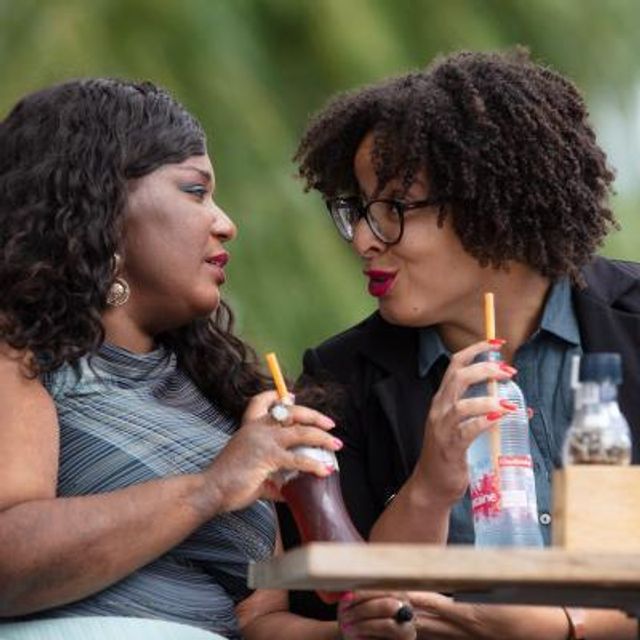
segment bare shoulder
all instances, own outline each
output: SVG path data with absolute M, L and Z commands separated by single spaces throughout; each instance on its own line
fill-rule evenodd
M 17 352 L 0 343 L 0 510 L 28 500 L 54 497 L 57 482 L 59 443 L 57 414 L 53 400 L 39 379 L 29 375 L 28 365 L 29 354 Z
M 25 400 L 54 408 L 53 401 L 39 379 L 30 374 L 29 365 L 31 354 L 17 351 L 0 342 L 0 399 L 4 402 L 0 402 L 0 412 L 7 402 L 10 408 Z

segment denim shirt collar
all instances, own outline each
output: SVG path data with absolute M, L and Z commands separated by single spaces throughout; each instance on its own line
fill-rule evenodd
M 569 280 L 565 277 L 554 283 L 549 292 L 539 327 L 530 339 L 536 338 L 542 331 L 554 335 L 564 341 L 573 345 L 580 345 L 580 335 L 577 319 L 573 307 Z M 434 326 L 420 328 L 419 335 L 418 374 L 423 378 L 427 376 L 436 362 L 442 357 L 449 359 L 451 354 L 445 346 Z
M 571 292 L 571 287 L 568 278 L 565 277 L 557 281 L 552 287 L 548 296 L 538 332 L 543 331 L 554 335 L 568 343 L 574 345 L 578 345 L 581 343 L 578 323 L 573 306 Z

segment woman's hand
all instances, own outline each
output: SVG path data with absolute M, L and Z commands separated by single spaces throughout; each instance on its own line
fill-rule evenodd
M 270 391 L 254 396 L 244 415 L 239 429 L 204 474 L 216 494 L 222 511 L 231 511 L 243 508 L 262 497 L 277 497 L 277 489 L 270 478 L 278 470 L 294 470 L 313 473 L 319 476 L 327 476 L 335 470 L 315 460 L 290 450 L 295 447 L 304 446 L 320 447 L 334 451 L 341 448 L 342 442 L 326 432 L 335 426 L 333 420 L 316 411 L 302 406 L 290 406 L 290 418 L 284 427 L 267 413 L 270 406 L 277 398 L 277 393 Z
M 370 639 L 414 640 L 417 636 L 414 619 L 403 622 L 398 622 L 395 617 L 400 607 L 409 602 L 406 594 L 392 594 L 376 592 L 348 592 L 342 596 L 337 609 L 339 629 L 343 640 L 356 639 Z
M 481 353 L 501 348 L 503 341 L 481 341 L 453 355 L 438 391 L 433 398 L 426 423 L 423 447 L 415 472 L 421 483 L 442 500 L 452 504 L 462 496 L 468 485 L 468 471 L 466 461 L 466 451 L 473 440 L 483 431 L 491 427 L 502 415 L 516 407 L 496 397 L 463 398 L 464 394 L 471 385 L 492 379 L 503 380 L 511 378 L 516 372 L 514 368 L 500 362 L 487 362 L 473 363 L 474 358 Z
M 567 618 L 561 607 L 542 607 L 503 605 L 479 605 L 454 602 L 451 598 L 438 593 L 424 592 L 409 592 L 408 598 L 417 616 L 418 637 L 433 640 L 494 640 L 498 638 L 502 640 L 566 640 L 569 631 Z

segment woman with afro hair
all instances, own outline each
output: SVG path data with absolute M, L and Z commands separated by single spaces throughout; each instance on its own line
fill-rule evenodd
M 640 333 L 640 268 L 635 264 L 595 257 L 608 231 L 618 225 L 607 203 L 613 176 L 588 120 L 583 99 L 570 81 L 550 69 L 532 62 L 523 50 L 503 54 L 464 52 L 437 59 L 429 67 L 336 97 L 312 119 L 295 156 L 307 188 L 319 191 L 340 234 L 360 257 L 369 292 L 379 307 L 369 318 L 304 354 L 305 376 L 331 378 L 346 386 L 349 398 L 337 430 L 345 445 L 339 455 L 344 496 L 355 524 L 370 541 L 474 543 L 465 452 L 475 437 L 511 409 L 490 397 L 466 401 L 462 396 L 469 385 L 492 378 L 516 379 L 530 407 L 531 442 L 541 527 L 546 545 L 550 542 L 550 477 L 560 463 L 563 438 L 571 417 L 570 363 L 573 355 L 593 351 L 621 352 L 625 370 L 620 402 L 635 435 L 634 460 L 639 461 L 640 423 L 638 350 Z M 637 637 L 637 623 L 616 611 L 456 604 L 441 594 L 413 593 L 419 638 L 479 638 L 548 640 L 583 637 L 611 640 Z M 497 325 L 501 340 L 484 341 L 482 299 L 487 290 L 495 293 Z M 499 348 L 506 364 L 472 363 L 477 354 Z M 292 605 L 319 614 L 315 604 L 294 593 Z

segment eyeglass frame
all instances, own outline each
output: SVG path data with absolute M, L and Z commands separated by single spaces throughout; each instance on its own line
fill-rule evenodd
M 355 227 L 360 220 L 364 218 L 373 235 L 381 242 L 387 246 L 398 244 L 402 239 L 404 232 L 405 212 L 412 210 L 444 204 L 445 200 L 441 198 L 429 198 L 417 201 L 407 202 L 391 198 L 374 198 L 364 204 L 358 196 L 339 196 L 324 200 L 332 220 L 340 235 L 347 242 L 353 242 Z M 390 241 L 382 237 L 380 232 L 376 230 L 369 217 L 371 206 L 380 202 L 392 205 L 397 211 L 400 224 L 399 234 L 396 240 Z M 351 228 L 350 238 L 339 219 L 341 217 L 334 213 L 334 204 L 339 201 L 348 202 L 355 201 L 358 217 L 354 222 L 350 222 Z

